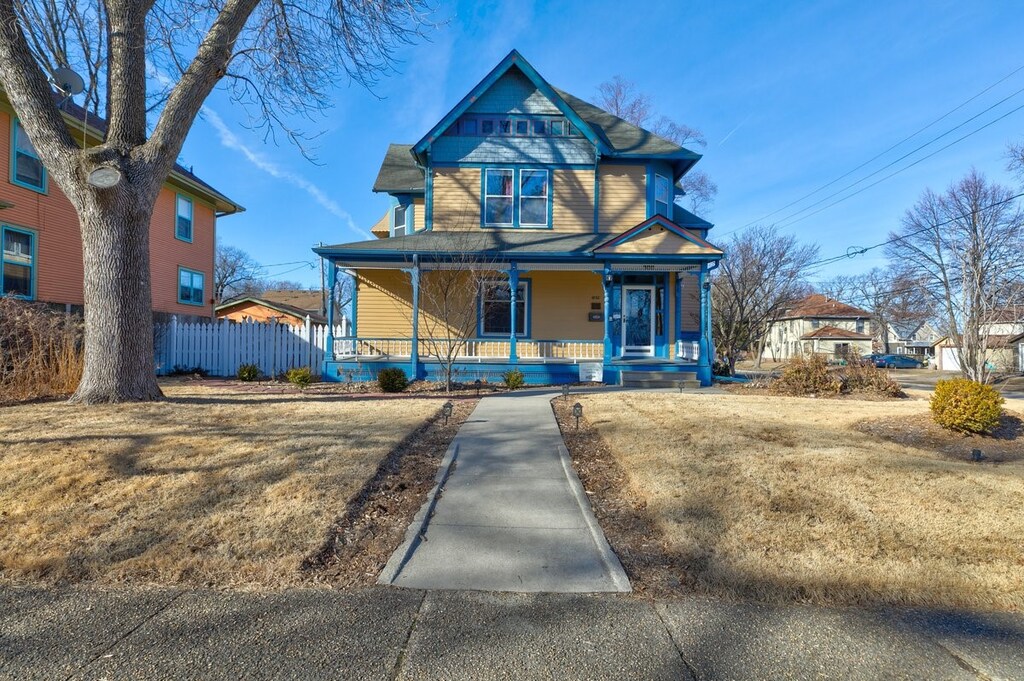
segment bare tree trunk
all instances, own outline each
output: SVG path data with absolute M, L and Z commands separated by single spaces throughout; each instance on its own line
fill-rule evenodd
M 103 203 L 91 201 L 80 210 L 83 241 L 85 316 L 85 370 L 72 402 L 88 403 L 155 400 L 163 397 L 155 377 L 149 251 L 149 232 L 154 200 L 146 201 L 123 182 L 118 187 L 103 191 Z

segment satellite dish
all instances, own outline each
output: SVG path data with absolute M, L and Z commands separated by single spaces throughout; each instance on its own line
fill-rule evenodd
M 55 69 L 52 75 L 54 83 L 59 90 L 67 96 L 71 96 L 79 94 L 83 92 L 85 88 L 85 84 L 83 78 L 70 68 L 62 67 Z

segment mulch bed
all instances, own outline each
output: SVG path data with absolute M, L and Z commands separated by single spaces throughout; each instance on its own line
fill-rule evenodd
M 936 424 L 929 413 L 920 414 L 908 417 L 904 416 L 866 420 L 855 426 L 858 431 L 900 444 L 930 451 L 947 460 L 970 460 L 973 449 L 980 449 L 984 457 L 980 464 L 997 464 L 1005 462 L 1024 460 L 1024 420 L 1013 412 L 1004 414 L 999 427 L 990 435 L 970 435 L 949 431 Z
M 453 396 L 472 397 L 508 391 L 503 385 L 483 383 L 479 389 L 473 384 L 457 384 L 449 394 L 445 392 L 444 382 L 414 381 L 401 393 L 385 393 L 381 391 L 376 381 L 330 382 L 314 382 L 304 390 L 286 381 L 266 380 L 247 382 L 232 378 L 201 377 L 192 376 L 161 378 L 161 385 L 196 385 L 205 387 L 222 389 L 234 392 L 260 394 L 297 394 L 375 397 L 412 397 L 419 398 L 436 396 L 441 397 Z
M 570 400 L 555 398 L 552 402 L 555 415 L 574 466 L 600 525 L 629 578 L 635 595 L 648 598 L 661 598 L 677 596 L 684 592 L 692 592 L 692 581 L 686 575 L 684 558 L 669 550 L 661 532 L 646 510 L 646 501 L 632 490 L 628 476 L 598 432 L 585 417 L 580 417 L 578 430 Z
M 461 425 L 475 408 L 478 400 L 470 398 L 454 399 L 453 413 L 446 426 L 440 411 L 396 446 L 379 466 L 375 474 L 349 502 L 344 512 L 330 529 L 321 548 L 303 562 L 302 569 L 312 583 L 341 587 L 372 586 L 395 549 L 401 544 L 408 526 L 432 489 L 441 460 Z

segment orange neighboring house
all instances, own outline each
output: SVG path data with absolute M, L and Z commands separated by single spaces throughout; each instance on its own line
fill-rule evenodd
M 308 315 L 312 324 L 325 324 L 327 320 L 324 313 L 322 295 L 320 291 L 310 290 L 270 290 L 258 296 L 240 297 L 228 300 L 216 307 L 216 315 L 218 319 L 227 319 L 237 322 L 251 321 L 256 322 L 276 321 L 294 326 L 303 326 Z M 335 307 L 335 318 L 339 319 L 340 311 Z
M 7 159 L 7 177 L 0 177 L 0 228 L 3 246 L 0 252 L 0 293 L 64 306 L 69 310 L 83 307 L 83 264 L 81 236 L 76 212 L 55 182 L 50 179 L 2 90 L 0 90 L 0 158 Z M 181 166 L 176 165 L 158 196 L 150 228 L 150 266 L 152 282 L 152 307 L 157 316 L 212 317 L 216 219 L 245 209 Z M 75 137 L 92 146 L 102 141 L 107 123 L 71 102 L 63 105 L 64 116 Z

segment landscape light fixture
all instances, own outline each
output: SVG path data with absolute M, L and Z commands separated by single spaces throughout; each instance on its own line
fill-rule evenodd
M 444 418 L 444 422 L 447 426 L 448 421 L 452 414 L 453 410 L 453 403 L 449 400 L 444 403 L 442 407 L 442 411 Z
M 563 399 L 567 400 L 568 397 L 570 393 L 570 389 L 569 384 L 563 384 L 562 389 L 562 393 Z
M 984 458 L 980 449 L 973 449 L 972 454 L 972 462 L 980 462 Z
M 572 412 L 576 420 L 576 429 L 579 430 L 579 420 L 583 413 L 583 406 L 578 402 L 573 405 Z
M 87 183 L 92 186 L 101 189 L 107 189 L 116 186 L 120 181 L 122 176 L 120 170 L 113 166 L 100 166 L 89 173 L 87 179 Z
M 479 396 L 482 385 L 482 381 L 479 378 L 474 381 L 474 385 L 476 390 L 476 396 Z

